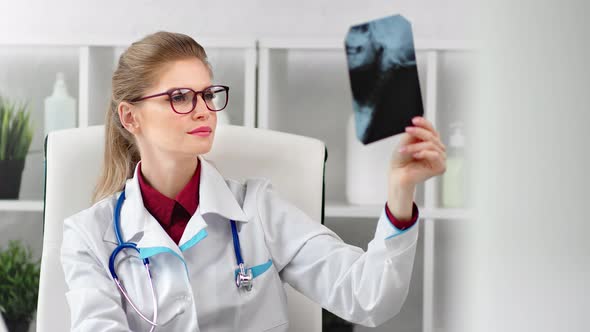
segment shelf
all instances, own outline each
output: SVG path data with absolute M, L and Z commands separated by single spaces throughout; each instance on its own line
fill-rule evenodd
M 278 49 L 301 49 L 316 50 L 344 49 L 344 45 L 345 35 L 340 39 L 283 39 L 265 38 L 259 40 L 259 48 Z M 439 40 L 417 39 L 415 42 L 415 49 L 419 51 L 432 50 L 476 50 L 481 48 L 481 42 L 476 40 Z
M 384 205 L 353 205 L 345 203 L 331 202 L 326 202 L 325 217 L 353 218 L 378 218 Z M 421 219 L 462 219 L 469 220 L 472 216 L 472 211 L 467 209 L 453 208 L 449 208 L 427 209 L 423 207 L 419 207 Z M 0 211 L 43 211 L 44 206 L 44 202 L 40 200 L 0 200 Z
M 86 37 L 76 38 L 29 38 L 31 39 L 21 38 L 14 40 L 8 33 L 0 39 L 0 46 L 46 46 L 69 47 L 85 46 L 110 47 L 128 46 L 139 39 L 144 36 L 140 36 L 131 39 L 127 38 L 114 39 L 110 38 L 105 39 L 95 36 L 91 38 Z M 251 38 L 200 38 L 194 38 L 206 48 L 254 48 L 256 45 L 256 40 Z
M 458 219 L 463 220 L 468 220 L 472 219 L 474 214 L 471 209 L 455 208 L 438 208 L 434 209 L 427 209 L 421 210 L 420 215 L 421 213 L 421 218 L 426 219 L 450 219 L 454 220 Z
M 0 200 L 0 211 L 9 211 L 42 212 L 44 209 L 44 201 L 40 200 Z
M 378 218 L 382 211 L 384 205 L 353 205 L 341 202 L 326 202 L 325 211 L 325 217 L 354 218 Z M 471 210 L 459 208 L 441 208 L 429 209 L 419 206 L 420 216 L 421 219 L 456 219 L 467 220 L 471 219 L 473 214 Z

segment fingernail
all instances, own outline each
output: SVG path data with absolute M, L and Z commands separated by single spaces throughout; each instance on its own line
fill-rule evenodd
M 414 117 L 412 120 L 413 123 L 419 123 L 420 122 L 420 118 L 418 117 Z
M 412 131 L 413 129 L 413 127 L 405 127 L 405 130 L 408 131 Z
M 403 147 L 399 149 L 399 152 L 405 152 L 406 151 L 406 147 Z

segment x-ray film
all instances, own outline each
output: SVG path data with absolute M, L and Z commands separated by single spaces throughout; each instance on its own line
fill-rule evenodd
M 405 126 L 412 126 L 411 119 L 416 116 L 422 116 L 424 112 L 419 82 L 412 31 L 410 22 L 400 14 L 353 26 L 349 29 L 345 43 L 351 90 L 352 90 L 356 137 L 365 145 L 376 141 L 405 131 Z

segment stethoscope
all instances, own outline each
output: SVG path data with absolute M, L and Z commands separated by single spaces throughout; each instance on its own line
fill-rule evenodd
M 115 234 L 119 245 L 112 251 L 109 261 L 109 268 L 111 275 L 119 290 L 136 313 L 144 320 L 152 326 L 150 332 L 154 330 L 157 325 L 157 316 L 158 312 L 157 303 L 151 272 L 149 267 L 150 263 L 148 257 L 142 260 L 145 268 L 147 277 L 150 284 L 154 311 L 152 319 L 147 318 L 138 308 L 129 296 L 122 283 L 120 282 L 115 270 L 115 260 L 117 255 L 124 249 L 132 249 L 140 253 L 136 243 L 130 242 L 123 242 L 120 229 L 120 214 L 121 208 L 125 199 L 125 188 L 122 192 L 118 199 L 115 207 L 113 221 Z M 252 271 L 246 269 L 241 253 L 240 244 L 236 224 L 234 220 L 230 220 L 235 254 L 239 270 L 237 272 L 235 279 L 236 286 L 240 289 L 251 291 L 252 287 Z

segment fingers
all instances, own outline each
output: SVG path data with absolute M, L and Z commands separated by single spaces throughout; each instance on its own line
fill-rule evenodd
M 442 151 L 446 151 L 446 147 L 444 145 L 441 141 L 440 138 L 436 132 L 436 134 L 432 132 L 431 131 L 421 127 L 417 127 L 413 126 L 415 127 L 406 127 L 406 132 L 410 134 L 410 135 L 418 138 L 422 140 L 423 141 L 430 141 L 439 146 Z
M 425 142 L 420 142 L 412 144 L 409 144 L 400 148 L 399 152 L 410 155 L 425 150 L 431 150 L 439 152 L 446 160 L 446 152 L 438 145 L 431 141 L 423 141 Z
M 412 155 L 416 159 L 425 159 L 429 161 L 433 166 L 434 164 L 434 169 L 438 174 L 442 174 L 446 170 L 444 157 L 438 151 L 428 150 L 423 150 Z
M 422 127 L 433 133 L 436 137 L 439 137 L 439 134 L 434 127 L 431 122 L 426 119 L 426 118 L 419 116 L 412 118 L 412 123 L 416 126 Z

